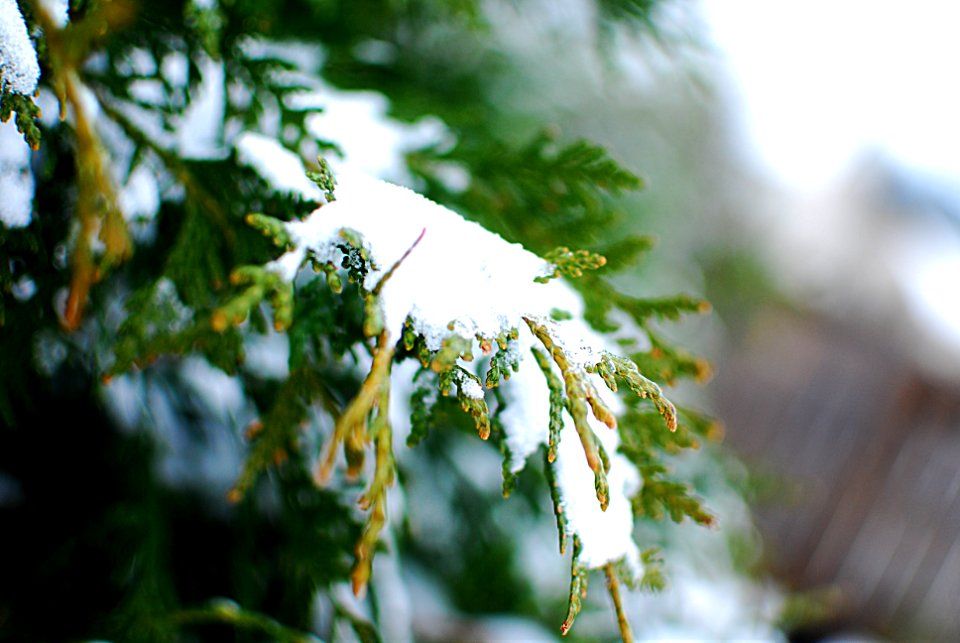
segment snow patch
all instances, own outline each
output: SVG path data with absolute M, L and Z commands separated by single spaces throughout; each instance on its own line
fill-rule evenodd
M 341 173 L 337 175 L 336 200 L 322 207 L 305 221 L 287 224 L 298 248 L 275 264 L 290 279 L 310 249 L 319 261 L 340 264 L 343 229 L 358 232 L 372 262 L 363 286 L 371 292 L 391 268 L 404 258 L 381 292 L 385 327 L 392 337 L 398 338 L 408 316 L 416 333 L 423 335 L 430 350 L 439 350 L 444 339 L 453 334 L 469 340 L 477 335 L 492 337 L 523 325 L 523 314 L 541 315 L 548 311 L 554 287 L 534 283 L 534 279 L 550 273 L 550 264 L 516 244 L 510 244 L 497 235 L 406 188 L 357 174 Z
M 516 329 L 519 333 L 519 371 L 501 386 L 507 405 L 501 416 L 511 457 L 510 469 L 520 471 L 527 457 L 548 441 L 549 392 L 540 368 L 529 352 L 539 342 L 528 329 L 525 319 L 546 326 L 557 345 L 565 351 L 572 368 L 581 370 L 597 363 L 607 344 L 578 317 L 584 309 L 578 295 L 560 279 L 538 284 L 535 279 L 551 273 L 551 265 L 539 257 L 406 188 L 358 174 L 338 173 L 335 200 L 322 206 L 305 220 L 285 224 L 296 247 L 270 265 L 287 280 L 293 280 L 307 257 L 340 266 L 346 234 L 368 254 L 364 287 L 368 292 L 378 288 L 385 332 L 397 340 L 408 320 L 430 350 L 440 350 L 444 340 L 454 335 L 472 341 L 477 337 L 493 338 Z M 569 531 L 582 540 L 581 563 L 596 568 L 623 559 L 637 576 L 642 572 L 639 552 L 632 538 L 633 520 L 629 497 L 639 489 L 640 477 L 632 465 L 617 452 L 619 434 L 591 417 L 591 426 L 610 457 L 608 509 L 602 511 L 595 492 L 594 478 L 571 418 L 565 417 L 556 463 L 561 501 Z M 243 148 L 251 164 L 264 164 L 277 171 L 278 163 L 257 157 L 262 139 L 250 138 Z M 617 397 L 606 390 L 599 376 L 591 376 L 604 403 L 614 412 L 623 409 Z M 483 398 L 483 389 L 470 378 L 462 377 L 465 396 Z M 576 315 L 564 323 L 550 320 L 550 311 L 557 306 Z M 276 181 L 292 181 L 295 168 L 291 165 Z
M 69 0 L 39 0 L 39 3 L 47 13 L 49 18 L 54 25 L 59 28 L 65 28 L 69 20 Z
M 6 123 L 0 123 L 0 196 L 0 223 L 10 228 L 16 228 L 28 226 L 32 218 L 33 200 L 35 188 L 34 178 L 30 170 L 30 162 L 31 150 L 17 130 L 12 118 Z
M 272 138 L 251 132 L 245 132 L 237 138 L 235 145 L 240 163 L 250 166 L 273 187 L 283 192 L 301 195 L 304 199 L 320 202 L 322 198 L 320 188 L 307 178 L 304 167 L 299 157 Z
M 118 204 L 122 213 L 128 221 L 153 219 L 160 207 L 160 199 L 159 188 L 155 172 L 141 163 L 131 173 L 126 183 L 120 190 L 118 196 Z
M 226 108 L 225 71 L 223 61 L 216 61 L 205 56 L 196 61 L 202 80 L 198 88 L 191 92 L 191 99 L 187 108 L 176 128 L 178 135 L 178 146 L 181 157 L 196 159 L 215 159 L 224 157 L 223 130 Z M 163 71 L 169 71 L 166 66 Z
M 389 117 L 389 100 L 380 93 L 368 91 L 344 91 L 325 86 L 321 91 L 292 97 L 290 106 L 301 109 L 323 109 L 320 113 L 310 114 L 305 121 L 306 129 L 317 138 L 335 143 L 343 152 L 343 157 L 330 156 L 329 160 L 335 172 L 350 171 L 402 182 L 409 182 L 411 178 L 405 162 L 405 153 L 434 144 L 442 148 L 453 146 L 453 136 L 438 117 L 425 116 L 413 123 L 405 123 Z M 469 182 L 469 176 L 462 167 L 451 164 L 445 177 L 456 187 Z
M 24 19 L 15 0 L 0 0 L 0 92 L 5 90 L 29 96 L 36 90 L 40 72 L 36 51 L 28 35 Z
M 480 383 L 476 380 L 466 375 L 461 371 L 456 371 L 455 377 L 458 384 L 463 395 L 473 399 L 480 399 L 484 398 L 484 390 Z

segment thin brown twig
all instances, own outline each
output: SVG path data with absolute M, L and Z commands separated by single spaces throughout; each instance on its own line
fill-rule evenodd
M 604 566 L 604 570 L 607 581 L 607 587 L 615 607 L 621 638 L 624 643 L 633 643 L 633 638 L 632 631 L 628 620 L 624 611 L 619 587 L 619 583 L 612 563 L 608 563 Z

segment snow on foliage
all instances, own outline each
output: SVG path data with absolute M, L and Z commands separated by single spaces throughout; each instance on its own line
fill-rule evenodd
M 39 4 L 44 8 L 54 26 L 63 29 L 69 21 L 69 0 L 41 0 Z
M 320 201 L 321 193 L 317 186 L 307 178 L 302 163 L 298 157 L 278 143 L 275 139 L 252 132 L 244 132 L 236 139 L 235 146 L 240 163 L 251 167 L 263 177 L 274 188 L 285 193 L 299 195 L 308 200 Z
M 29 224 L 32 218 L 33 200 L 35 187 L 33 175 L 30 171 L 30 148 L 18 133 L 14 122 L 0 123 L 0 196 L 0 223 L 10 228 L 23 227 Z
M 287 225 L 297 249 L 280 259 L 277 266 L 290 279 L 310 251 L 318 262 L 341 262 L 344 229 L 358 232 L 373 268 L 367 272 L 364 288 L 371 292 L 388 271 L 420 240 L 391 277 L 381 293 L 385 327 L 391 336 L 398 339 L 408 315 L 416 332 L 424 336 L 429 350 L 438 350 L 451 331 L 466 340 L 479 335 L 490 338 L 523 325 L 522 316 L 547 314 L 554 305 L 547 289 L 533 281 L 551 272 L 548 263 L 516 244 L 509 244 L 498 236 L 407 189 L 360 175 L 342 174 L 337 176 L 336 201 L 326 205 L 305 221 Z
M 606 353 L 605 341 L 578 318 L 583 306 L 575 292 L 559 280 L 538 283 L 553 267 L 541 258 L 408 189 L 360 175 L 344 173 L 337 176 L 336 200 L 324 205 L 305 220 L 286 224 L 293 248 L 269 267 L 291 282 L 307 259 L 340 266 L 346 245 L 360 244 L 368 269 L 362 285 L 367 292 L 378 292 L 384 331 L 395 343 L 409 325 L 431 351 L 438 351 L 453 337 L 467 342 L 512 334 L 519 345 L 517 373 L 502 387 L 508 403 L 501 418 L 513 473 L 523 468 L 527 456 L 549 441 L 550 393 L 543 373 L 529 351 L 542 343 L 528 328 L 530 322 L 547 329 L 553 342 L 562 349 L 571 367 L 584 377 L 596 380 L 596 392 L 608 409 L 619 410 L 619 400 L 611 393 L 598 394 L 604 387 L 599 377 L 585 372 Z M 641 573 L 640 555 L 631 535 L 633 522 L 629 497 L 639 489 L 639 476 L 631 464 L 617 452 L 618 432 L 591 416 L 589 424 L 609 458 L 607 506 L 602 508 L 595 489 L 595 473 L 588 464 L 573 419 L 566 416 L 556 456 L 557 485 L 568 534 L 580 539 L 579 563 L 591 569 L 624 559 L 634 576 Z M 461 377 L 466 397 L 481 398 L 484 390 L 472 379 Z M 558 307 L 574 315 L 569 321 L 557 322 L 549 314 Z M 564 375 L 554 364 L 555 375 L 562 380 Z
M 29 38 L 24 20 L 15 0 L 0 0 L 0 91 L 7 90 L 25 95 L 32 94 L 36 89 L 40 72 L 36 52 Z

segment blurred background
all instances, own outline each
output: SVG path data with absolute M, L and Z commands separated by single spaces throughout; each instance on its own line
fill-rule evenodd
M 591 241 L 653 232 L 659 243 L 638 267 L 613 278 L 619 290 L 642 297 L 684 292 L 707 297 L 714 312 L 661 326 L 663 335 L 711 361 L 714 376 L 705 386 L 683 382 L 670 396 L 720 418 L 725 444 L 673 462 L 718 516 L 719 530 L 641 521 L 636 540 L 663 547 L 668 588 L 661 594 L 633 593 L 625 600 L 639 638 L 796 640 L 956 638 L 960 630 L 960 87 L 959 9 L 945 2 L 772 2 L 760 0 L 540 0 L 449 3 L 415 2 L 372 3 L 382 15 L 316 1 L 317 23 L 302 21 L 282 2 L 262 3 L 279 26 L 235 56 L 252 67 L 273 55 L 316 83 L 290 103 L 280 90 L 261 105 L 193 40 L 189 61 L 174 38 L 150 49 L 134 36 L 110 45 L 123 100 L 168 110 L 161 144 L 218 178 L 232 156 L 230 136 L 247 127 L 297 146 L 285 120 L 298 110 L 311 136 L 340 145 L 335 162 L 456 199 L 470 180 L 466 161 L 486 161 L 477 142 L 519 145 L 545 130 L 562 143 L 585 137 L 645 179 L 646 189 L 617 202 L 625 214 Z M 556 555 L 552 510 L 532 470 L 509 503 L 500 497 L 500 453 L 455 431 L 412 450 L 397 446 L 403 489 L 390 502 L 402 514 L 373 575 L 379 605 L 355 605 L 342 584 L 344 561 L 329 552 L 347 551 L 358 524 L 336 493 L 314 490 L 306 476 L 289 499 L 262 494 L 238 509 L 225 501 L 248 448 L 241 434 L 287 374 L 288 343 L 273 332 L 245 336 L 243 371 L 228 375 L 197 354 L 101 382 L 97 375 L 125 296 L 124 283 L 101 286 L 103 315 L 67 337 L 47 310 L 51 292 L 25 274 L 12 285 L 11 300 L 44 309 L 44 327 L 17 343 L 16 361 L 33 362 L 25 388 L 54 391 L 16 409 L 44 431 L 10 431 L 0 456 L 0 641 L 9 622 L 25 633 L 55 604 L 69 623 L 46 638 L 70 640 L 129 614 L 196 604 L 212 595 L 238 596 L 281 621 L 285 612 L 347 640 L 356 632 L 330 623 L 381 613 L 384 636 L 422 640 L 554 640 L 569 581 L 569 563 Z M 137 241 L 147 247 L 176 223 L 182 195 L 149 158 L 121 180 L 122 207 Z M 46 161 L 35 161 L 37 217 L 64 240 L 69 223 L 54 218 L 65 196 L 51 188 L 74 176 L 51 160 L 71 155 L 51 90 L 41 88 Z M 616 638 L 606 597 L 596 587 L 570 638 L 590 641 Z M 154 2 L 152 18 L 176 35 L 186 14 L 203 26 L 220 5 L 242 13 L 246 3 L 190 2 L 168 9 Z M 116 160 L 134 156 L 106 121 L 104 138 Z M 18 138 L 7 125 L 0 127 L 0 157 Z M 297 576 L 307 561 L 327 566 L 321 578 Z M 201 630 L 194 640 L 237 640 L 219 630 Z M 291 578 L 302 580 L 295 609 L 286 604 Z M 157 294 L 182 314 L 175 288 Z M 460 5 L 479 8 L 479 18 L 462 19 Z M 101 74 L 104 60 L 95 58 L 85 71 Z M 452 148 L 465 164 L 442 163 Z
M 953 35 L 960 11 L 943 3 L 808 2 L 706 1 L 661 3 L 654 12 L 656 38 L 616 39 L 612 65 L 595 64 L 596 93 L 531 91 L 525 98 L 532 113 L 553 113 L 558 122 L 606 145 L 649 180 L 643 201 L 644 227 L 661 237 L 655 260 L 660 268 L 645 276 L 644 291 L 677 288 L 706 293 L 717 314 L 668 331 L 707 354 L 717 371 L 705 392 L 706 402 L 726 426 L 726 443 L 746 466 L 750 502 L 763 543 L 762 568 L 800 599 L 793 606 L 802 617 L 790 635 L 797 640 L 845 635 L 952 638 L 960 631 L 960 122 L 960 85 L 956 81 L 960 42 Z M 565 42 L 529 62 L 533 79 L 559 56 L 564 70 L 591 63 Z
M 693 162 L 707 180 L 688 185 L 704 223 L 674 234 L 700 261 L 707 294 L 717 308 L 716 376 L 709 388 L 710 401 L 727 426 L 726 442 L 768 486 L 758 485 L 752 504 L 764 542 L 764 563 L 789 589 L 818 594 L 827 608 L 821 621 L 798 631 L 814 637 L 842 631 L 949 639 L 960 633 L 960 208 L 960 88 L 955 81 L 960 48 L 951 31 L 960 18 L 955 7 L 929 2 L 906 8 L 889 2 L 791 3 L 705 1 L 696 5 L 711 84 L 699 101 L 713 136 L 699 136 Z

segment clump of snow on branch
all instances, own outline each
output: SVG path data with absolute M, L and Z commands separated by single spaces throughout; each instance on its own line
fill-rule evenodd
M 277 75 L 286 81 L 300 84 L 306 89 L 284 96 L 284 106 L 288 109 L 310 112 L 304 122 L 306 131 L 312 136 L 335 146 L 336 150 L 327 160 L 335 172 L 352 171 L 406 184 L 413 180 L 404 157 L 409 152 L 429 146 L 442 150 L 453 146 L 456 138 L 440 118 L 428 115 L 408 123 L 391 117 L 390 101 L 381 92 L 360 90 L 344 90 L 325 82 L 321 72 L 326 56 L 324 48 L 304 43 L 280 42 L 257 38 L 247 38 L 242 41 L 241 48 L 250 60 L 280 59 L 290 64 L 292 69 Z M 465 187 L 467 173 L 465 169 L 455 163 L 437 163 L 434 169 L 451 191 Z M 369 60 L 392 56 L 391 44 L 375 41 L 359 42 L 356 49 Z M 264 132 L 277 133 L 268 127 Z
M 358 174 L 340 172 L 334 198 L 305 220 L 285 224 L 294 248 L 270 264 L 270 268 L 292 282 L 307 259 L 339 265 L 346 245 L 359 243 L 366 255 L 367 272 L 362 285 L 367 292 L 378 291 L 384 331 L 396 342 L 408 322 L 430 350 L 438 350 L 451 335 L 471 341 L 513 332 L 517 335 L 519 371 L 502 386 L 507 405 L 501 417 L 513 472 L 523 469 L 526 458 L 549 441 L 549 390 L 542 372 L 529 351 L 540 342 L 528 329 L 525 319 L 546 327 L 571 364 L 587 378 L 594 378 L 602 401 L 614 412 L 623 408 L 616 396 L 606 391 L 599 377 L 586 374 L 585 367 L 598 363 L 607 346 L 580 318 L 583 304 L 576 293 L 559 279 L 539 284 L 534 279 L 551 274 L 552 266 L 541 258 L 408 189 Z M 639 489 L 639 474 L 618 451 L 619 434 L 591 417 L 590 425 L 610 458 L 608 507 L 603 511 L 596 496 L 594 472 L 589 468 L 573 419 L 566 416 L 556 460 L 557 484 L 568 531 L 581 539 L 580 563 L 593 568 L 624 559 L 635 574 L 641 573 L 640 555 L 632 537 L 633 520 L 629 497 Z M 249 136 L 240 141 L 241 157 L 285 191 L 310 192 L 292 180 L 294 155 Z M 551 320 L 550 311 L 559 308 L 575 314 L 573 319 L 561 322 Z M 484 391 L 478 384 L 465 392 L 469 397 L 481 397 Z
M 640 490 L 641 481 L 637 469 L 618 451 L 620 435 L 592 416 L 587 421 L 611 460 L 607 478 L 609 489 L 609 506 L 603 511 L 596 497 L 594 473 L 587 464 L 578 434 L 569 415 L 565 414 L 555 463 L 562 507 L 570 530 L 580 537 L 582 549 L 579 557 L 580 563 L 592 569 L 623 558 L 637 576 L 642 569 L 637 548 L 632 536 L 633 516 L 630 498 Z M 506 405 L 499 418 L 506 431 L 506 441 L 510 457 L 509 468 L 514 474 L 522 469 L 527 458 L 548 441 L 549 407 L 550 392 L 543 375 L 529 354 L 532 347 L 542 347 L 525 327 L 519 337 L 519 351 L 523 359 L 519 370 L 502 389 Z M 545 284 L 535 284 L 558 307 L 572 314 L 574 318 L 561 322 L 547 321 L 553 338 L 562 345 L 570 361 L 582 367 L 597 362 L 607 343 L 582 320 L 582 301 L 577 293 L 562 281 L 556 280 Z M 595 383 L 596 392 L 606 406 L 615 413 L 623 412 L 623 403 L 595 376 L 589 376 Z
M 335 171 L 351 170 L 391 180 L 410 180 L 410 175 L 404 157 L 405 153 L 434 144 L 440 148 L 453 147 L 453 137 L 442 121 L 436 117 L 426 116 L 413 123 L 404 123 L 389 117 L 389 100 L 380 93 L 368 91 L 345 91 L 324 85 L 319 92 L 298 97 L 297 105 L 323 109 L 308 116 L 305 123 L 309 132 L 319 139 L 334 142 L 344 152 L 342 157 L 332 156 L 330 162 Z
M 480 399 L 484 397 L 484 391 L 479 381 L 467 376 L 461 371 L 457 371 L 455 374 L 456 380 L 458 384 L 462 389 L 462 393 L 468 397 L 475 399 Z
M 300 159 L 272 138 L 251 132 L 244 132 L 236 139 L 235 146 L 240 162 L 253 168 L 274 188 L 284 193 L 300 195 L 306 199 L 320 202 L 322 198 L 320 189 L 312 182 L 307 177 Z
M 40 72 L 36 52 L 29 38 L 24 20 L 15 0 L 0 0 L 0 91 L 7 90 L 25 95 L 32 94 L 36 89 Z
M 14 122 L 10 121 L 6 123 L 0 123 L 0 196 L 0 223 L 10 228 L 27 226 L 31 222 L 35 186 L 33 176 L 30 170 L 30 160 L 31 152 L 29 146 L 18 133 Z
M 287 224 L 297 248 L 274 264 L 288 278 L 292 278 L 310 251 L 318 262 L 341 262 L 342 230 L 357 231 L 372 262 L 363 287 L 371 292 L 389 270 L 421 239 L 382 289 L 381 297 L 385 328 L 391 336 L 398 339 L 408 316 L 416 332 L 424 336 L 428 349 L 439 350 L 444 338 L 454 334 L 469 340 L 478 335 L 491 338 L 523 325 L 523 315 L 547 315 L 552 307 L 548 289 L 541 288 L 533 279 L 549 274 L 551 265 L 518 245 L 505 242 L 502 238 L 407 189 L 357 174 L 339 174 L 335 201 L 326 205 L 305 221 Z

